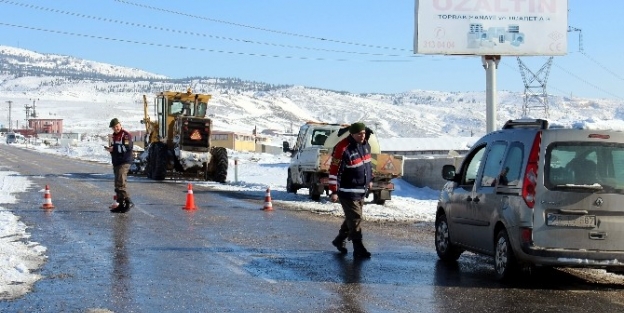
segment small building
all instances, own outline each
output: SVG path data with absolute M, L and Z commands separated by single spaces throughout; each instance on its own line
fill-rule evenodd
M 251 134 L 247 134 L 229 131 L 212 131 L 211 138 L 211 145 L 214 146 L 222 147 L 237 151 L 256 152 L 256 144 L 270 141 L 269 138 L 262 136 L 254 136 Z
M 28 122 L 29 128 L 34 130 L 37 134 L 43 133 L 52 134 L 63 134 L 63 119 L 29 119 Z

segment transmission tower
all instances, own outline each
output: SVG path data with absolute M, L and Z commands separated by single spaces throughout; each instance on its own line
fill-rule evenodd
M 568 26 L 568 32 L 572 32 L 574 31 L 579 33 L 579 51 L 580 53 L 584 53 L 583 48 L 583 43 L 582 30 L 571 26 Z
M 530 70 L 518 56 L 517 59 L 524 84 L 523 116 L 528 116 L 532 110 L 539 110 L 544 112 L 544 117 L 548 118 L 548 102 L 547 83 L 550 70 L 552 65 L 553 57 L 551 56 L 543 66 L 535 73 Z

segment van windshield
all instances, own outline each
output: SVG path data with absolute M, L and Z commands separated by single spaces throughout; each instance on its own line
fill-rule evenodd
M 607 192 L 621 192 L 624 188 L 624 144 L 575 142 L 557 142 L 548 147 L 546 153 L 545 180 L 545 186 L 550 189 L 565 188 L 581 188 L 591 190 L 603 190 Z

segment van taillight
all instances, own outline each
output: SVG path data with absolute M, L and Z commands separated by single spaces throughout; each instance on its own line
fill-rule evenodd
M 533 208 L 535 204 L 535 200 L 537 181 L 539 154 L 541 142 L 541 138 L 542 132 L 537 132 L 529 155 L 528 162 L 525 173 L 523 183 L 522 192 L 522 196 L 525 202 L 529 208 Z

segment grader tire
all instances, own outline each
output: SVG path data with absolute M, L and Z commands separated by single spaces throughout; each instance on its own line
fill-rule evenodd
M 206 180 L 213 181 L 221 183 L 225 183 L 227 178 L 228 163 L 228 159 L 227 152 L 226 148 L 220 147 L 212 147 L 210 151 L 211 155 L 211 159 L 209 164 L 207 165 L 206 176 Z
M 151 145 L 155 147 L 150 153 L 150 164 L 152 164 L 151 169 L 151 178 L 155 180 L 163 180 L 166 178 L 167 166 L 167 146 L 163 143 L 155 143 Z

